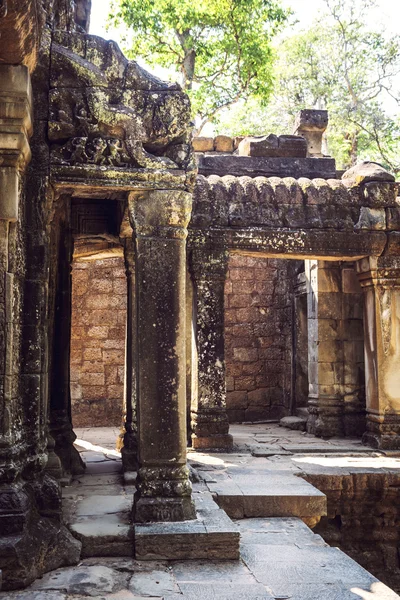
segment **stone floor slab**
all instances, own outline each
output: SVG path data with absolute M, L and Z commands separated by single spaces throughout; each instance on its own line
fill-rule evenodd
M 127 587 L 127 576 L 117 571 L 101 565 L 96 566 L 80 566 L 55 570 L 44 575 L 43 578 L 38 580 L 32 584 L 31 589 L 35 591 L 40 590 L 55 590 L 69 594 L 92 596 L 97 596 L 104 593 L 113 593 Z
M 268 592 L 262 584 L 251 584 L 247 585 L 232 583 L 223 584 L 201 583 L 180 583 L 179 587 L 183 593 L 182 600 L 232 600 L 233 597 L 236 600 L 273 600 L 274 597 Z
M 132 510 L 133 500 L 133 496 L 124 494 L 125 495 L 101 495 L 93 494 L 78 503 L 76 514 L 78 516 L 98 516 L 106 514 L 110 514 L 124 512 L 129 512 Z
M 171 568 L 157 570 L 157 569 L 147 572 L 142 572 L 134 573 L 130 581 L 129 586 L 130 591 L 135 594 L 141 596 L 151 596 L 155 597 L 160 596 L 164 596 L 173 593 L 179 593 L 179 589 Z

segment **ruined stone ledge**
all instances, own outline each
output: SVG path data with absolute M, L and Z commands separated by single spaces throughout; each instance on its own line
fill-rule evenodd
M 77 197 L 96 197 L 103 198 L 111 189 L 120 192 L 129 191 L 135 188 L 146 189 L 166 189 L 191 190 L 194 182 L 195 172 L 187 173 L 181 170 L 124 169 L 118 168 L 100 167 L 85 165 L 87 166 L 52 166 L 51 171 L 51 181 L 58 189 L 66 192 L 71 191 Z
M 212 229 L 207 232 L 196 229 L 189 229 L 188 247 L 198 244 L 227 248 L 245 254 L 279 258 L 286 257 L 303 259 L 317 257 L 325 260 L 357 260 L 366 256 L 380 256 L 385 249 L 387 238 L 386 233 L 377 231 L 373 232 L 339 232 L 332 230 L 276 229 L 251 228 L 243 229 Z
M 198 164 L 199 174 L 207 176 L 212 174 L 222 176 L 226 175 L 255 177 L 259 176 L 270 177 L 274 176 L 281 177 L 292 177 L 299 178 L 301 177 L 331 179 L 335 179 L 336 175 L 335 160 L 331 158 L 277 158 L 255 157 L 228 155 L 209 155 L 206 154 L 198 156 Z

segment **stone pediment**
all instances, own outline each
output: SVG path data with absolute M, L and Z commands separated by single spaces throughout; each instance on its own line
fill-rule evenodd
M 191 187 L 186 174 L 195 171 L 191 143 L 190 101 L 177 84 L 165 83 L 148 73 L 134 61 L 129 61 L 123 54 L 116 43 L 94 36 L 76 33 L 55 32 L 51 51 L 49 139 L 51 143 L 51 159 L 54 180 L 80 180 L 93 178 L 97 182 L 104 180 L 105 185 L 123 186 L 124 172 L 132 187 L 132 177 L 144 181 L 143 171 L 148 172 L 151 182 L 162 180 L 164 172 L 170 184 L 172 172 L 173 187 Z

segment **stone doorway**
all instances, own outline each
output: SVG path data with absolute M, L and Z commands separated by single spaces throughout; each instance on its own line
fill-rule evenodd
M 84 238 L 75 241 L 72 271 L 71 367 L 71 391 L 72 419 L 74 427 L 117 427 L 121 425 L 123 416 L 125 345 L 127 310 L 127 286 L 122 247 L 102 248 L 107 242 L 89 242 Z
M 225 349 L 226 371 L 227 409 L 230 422 L 237 422 L 278 420 L 292 412 L 293 392 L 293 350 L 294 328 L 293 301 L 293 272 L 301 261 L 290 261 L 282 259 L 249 256 L 238 254 L 230 254 L 225 287 Z

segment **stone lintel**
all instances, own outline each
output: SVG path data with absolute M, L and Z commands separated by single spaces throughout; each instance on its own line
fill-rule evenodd
M 206 236 L 211 244 L 223 246 L 232 251 L 236 251 L 258 257 L 262 256 L 274 258 L 311 259 L 319 259 L 329 261 L 348 261 L 359 260 L 369 255 L 379 255 L 384 251 L 388 237 L 383 231 L 362 231 L 358 232 L 310 229 L 277 229 L 257 227 L 239 228 L 231 228 L 211 229 L 205 234 L 203 230 L 189 229 L 189 243 L 190 247 Z
M 230 175 L 239 177 L 242 176 L 256 177 L 260 176 L 269 177 L 292 177 L 296 178 L 305 177 L 312 179 L 316 178 L 331 179 L 335 179 L 336 175 L 335 159 L 326 157 L 318 158 L 274 158 L 247 156 L 225 155 L 209 155 L 205 154 L 198 157 L 198 168 L 199 174 L 207 176 L 212 175 L 217 175 L 221 176 Z
M 114 194 L 126 194 L 134 189 L 139 190 L 170 189 L 168 190 L 188 191 L 192 189 L 195 175 L 182 170 L 167 170 L 124 168 L 109 167 L 106 169 L 93 165 L 58 166 L 54 165 L 51 168 L 51 181 L 60 193 L 70 193 L 79 198 L 96 198 L 115 197 Z

